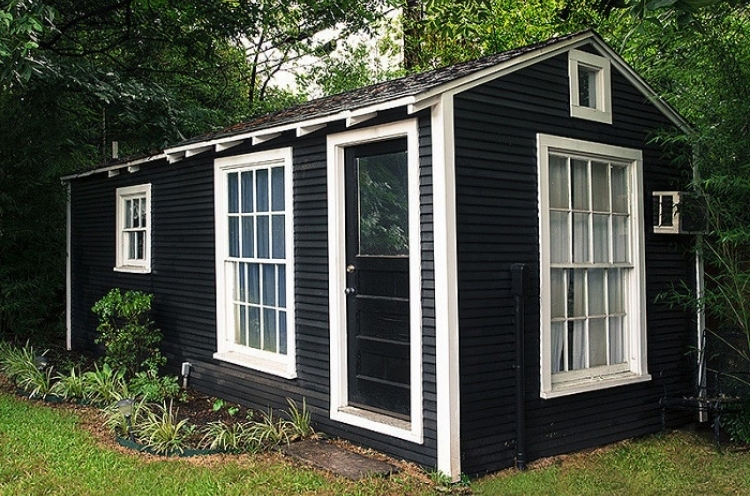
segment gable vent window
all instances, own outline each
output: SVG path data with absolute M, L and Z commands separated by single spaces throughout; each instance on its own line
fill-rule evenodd
M 569 72 L 571 115 L 573 117 L 611 124 L 612 120 L 611 99 L 611 65 L 609 60 L 603 57 L 589 53 L 571 49 L 569 53 Z

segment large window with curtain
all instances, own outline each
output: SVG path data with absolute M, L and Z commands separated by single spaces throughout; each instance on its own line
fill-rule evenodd
M 542 267 L 542 394 L 549 396 L 561 395 L 645 377 L 645 326 L 643 298 L 643 242 L 642 237 L 641 152 L 634 150 L 544 135 L 540 135 L 540 200 L 541 212 L 540 239 Z
M 220 320 L 218 358 L 285 375 L 293 374 L 292 312 L 292 264 L 291 199 L 290 158 L 287 149 L 217 160 L 217 289 L 221 287 L 219 304 Z

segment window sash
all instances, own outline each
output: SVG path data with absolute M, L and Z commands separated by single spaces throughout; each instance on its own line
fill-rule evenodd
M 140 185 L 120 188 L 116 190 L 117 204 L 117 216 L 116 259 L 115 270 L 121 271 L 144 272 L 150 272 L 150 184 Z

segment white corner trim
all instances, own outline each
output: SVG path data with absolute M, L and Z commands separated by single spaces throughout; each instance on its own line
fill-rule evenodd
M 333 134 L 327 137 L 328 233 L 330 360 L 330 419 L 419 444 L 424 443 L 423 424 L 423 399 L 421 261 L 419 192 L 419 157 L 418 120 L 412 119 Z M 375 414 L 348 405 L 347 360 L 347 322 L 345 292 L 346 284 L 345 273 L 346 257 L 345 208 L 344 152 L 346 147 L 404 137 L 407 141 L 409 217 L 410 353 L 410 421 L 406 422 L 384 415 Z
M 461 468 L 460 425 L 460 390 L 458 295 L 457 287 L 458 281 L 456 225 L 455 164 L 453 94 L 445 94 L 432 109 L 434 246 L 436 347 L 437 419 L 437 469 L 450 477 L 453 482 L 460 480 Z
M 68 181 L 66 191 L 66 350 L 72 350 L 72 285 L 72 261 L 71 257 L 72 237 L 72 223 L 71 192 L 71 185 Z

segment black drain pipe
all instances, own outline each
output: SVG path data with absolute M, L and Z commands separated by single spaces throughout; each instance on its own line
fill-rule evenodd
M 525 380 L 524 367 L 525 363 L 524 356 L 525 347 L 524 296 L 525 264 L 521 263 L 511 264 L 511 291 L 514 299 L 515 313 L 515 329 L 516 357 L 515 361 L 516 397 L 516 454 L 515 467 L 519 470 L 526 470 L 526 441 L 525 418 Z

